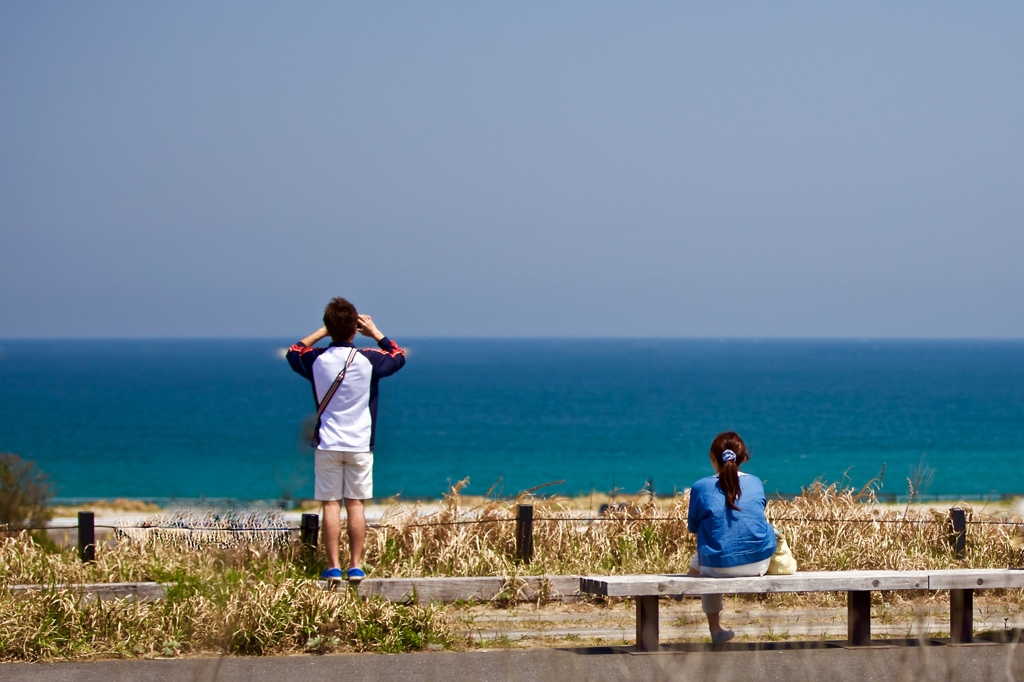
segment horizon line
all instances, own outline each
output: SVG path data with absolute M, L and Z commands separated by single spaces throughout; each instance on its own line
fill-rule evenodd
M 661 341 L 709 341 L 728 342 L 739 341 L 762 342 L 785 341 L 818 342 L 1018 342 L 1024 341 L 1024 336 L 849 336 L 752 335 L 743 336 L 681 335 L 556 335 L 538 336 L 516 335 L 426 335 L 412 334 L 400 337 L 404 340 L 425 341 L 623 341 L 638 340 Z M 184 341 L 290 341 L 292 337 L 269 335 L 230 336 L 225 335 L 165 336 L 70 336 L 66 337 L 48 336 L 35 337 L 27 336 L 0 337 L 0 344 L 7 342 L 147 342 Z M 357 337 L 356 342 L 365 341 L 370 342 L 368 338 Z

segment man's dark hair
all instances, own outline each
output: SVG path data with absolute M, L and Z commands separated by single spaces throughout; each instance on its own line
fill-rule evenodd
M 344 342 L 350 340 L 356 332 L 358 321 L 358 314 L 355 306 L 345 299 L 337 296 L 329 302 L 325 309 L 323 319 L 324 325 L 334 342 Z

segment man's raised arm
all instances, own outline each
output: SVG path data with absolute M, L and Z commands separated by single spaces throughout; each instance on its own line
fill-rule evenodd
M 307 347 L 311 347 L 316 343 L 327 336 L 328 334 L 326 327 L 321 327 L 321 328 L 300 340 L 299 343 Z

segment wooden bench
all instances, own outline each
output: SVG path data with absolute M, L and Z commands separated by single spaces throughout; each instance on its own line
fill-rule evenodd
M 848 592 L 848 638 L 851 645 L 865 645 L 870 643 L 870 618 L 871 592 L 882 590 L 950 590 L 950 622 L 951 642 L 968 643 L 972 641 L 973 617 L 973 593 L 974 589 L 1024 588 L 1024 570 L 1010 569 L 948 569 L 906 571 L 878 570 L 799 572 L 794 575 L 733 578 L 711 578 L 698 576 L 670 575 L 583 576 L 580 580 L 581 593 L 611 597 L 636 598 L 636 646 L 638 651 L 657 651 L 659 643 L 658 599 L 662 596 L 692 596 L 708 594 L 753 594 L 795 592 Z

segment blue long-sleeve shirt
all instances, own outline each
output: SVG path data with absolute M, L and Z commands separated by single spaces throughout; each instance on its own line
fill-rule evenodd
M 731 510 L 728 506 L 717 476 L 711 476 L 698 480 L 691 489 L 689 502 L 688 529 L 697 535 L 698 561 L 701 566 L 724 568 L 759 562 L 772 556 L 776 547 L 775 531 L 765 517 L 766 499 L 761 481 L 756 477 L 740 472 L 739 477 L 741 494 L 736 504 L 740 511 Z

